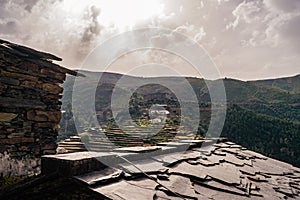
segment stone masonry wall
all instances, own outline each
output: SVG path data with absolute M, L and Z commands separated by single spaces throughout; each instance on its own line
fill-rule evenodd
M 56 143 L 61 115 L 61 104 L 60 100 L 62 96 L 63 88 L 59 85 L 64 82 L 67 73 L 75 74 L 75 71 L 70 71 L 53 63 L 49 60 L 56 57 L 49 54 L 44 54 L 28 48 L 5 42 L 0 40 L 0 153 L 7 153 L 14 158 L 21 158 L 25 156 L 31 155 L 38 158 L 42 155 L 49 154 L 55 154 L 57 145 Z

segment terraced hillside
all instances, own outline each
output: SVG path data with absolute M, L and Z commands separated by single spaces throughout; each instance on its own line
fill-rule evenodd
M 297 84 L 299 76 L 294 77 L 272 80 L 249 82 L 231 79 L 223 79 L 227 97 L 227 116 L 225 126 L 222 134 L 235 142 L 242 144 L 248 148 L 262 153 L 269 156 L 300 166 L 300 153 L 298 149 L 300 131 L 300 95 Z M 86 98 L 90 98 L 88 95 L 92 85 L 96 85 L 97 89 L 95 95 L 96 103 L 95 107 L 104 125 L 112 128 L 117 128 L 110 109 L 111 97 L 112 91 L 117 88 L 120 92 L 125 94 L 132 91 L 130 89 L 130 84 L 145 80 L 158 83 L 162 81 L 166 82 L 183 93 L 179 95 L 185 95 L 186 90 L 184 80 L 178 77 L 169 77 L 143 78 L 111 73 L 90 72 L 82 71 L 87 77 L 79 79 L 78 85 L 80 93 L 74 99 L 78 101 L 77 106 L 82 106 L 81 102 L 85 102 Z M 131 114 L 136 120 L 139 126 L 144 126 L 149 118 L 145 111 L 155 104 L 166 104 L 168 109 L 173 108 L 175 120 L 180 121 L 178 110 L 176 109 L 179 105 L 175 95 L 168 88 L 153 84 L 144 86 L 138 89 L 132 98 L 131 105 Z M 199 107 L 201 115 L 201 120 L 199 123 L 198 136 L 205 135 L 207 130 L 211 115 L 211 109 L 209 93 L 206 84 L 210 84 L 214 88 L 220 80 L 210 81 L 191 77 L 186 79 L 193 88 L 198 99 L 198 102 L 188 102 L 192 104 L 200 102 Z M 64 86 L 63 110 L 70 110 L 74 78 L 69 76 Z M 70 135 L 76 134 L 74 126 L 74 119 L 67 119 L 67 128 L 64 120 L 61 124 L 61 133 L 66 133 Z M 81 132 L 94 126 L 84 117 L 75 119 L 77 123 L 81 124 Z M 129 84 L 122 85 L 122 89 L 115 86 L 121 78 Z M 122 112 L 118 116 L 122 117 Z M 169 122 L 173 122 L 172 118 Z M 75 113 L 77 108 L 74 108 Z M 225 102 L 218 102 L 222 104 Z M 100 81 L 98 80 L 101 75 Z

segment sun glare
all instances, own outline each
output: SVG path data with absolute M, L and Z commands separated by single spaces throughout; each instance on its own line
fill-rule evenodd
M 128 28 L 132 28 L 135 24 L 144 20 L 150 19 L 152 17 L 161 15 L 163 11 L 163 4 L 160 3 L 159 0 L 98 0 L 86 1 L 78 0 L 76 1 L 72 0 L 64 0 L 63 3 L 63 7 L 65 11 L 71 14 L 77 15 L 81 15 L 87 7 L 95 6 L 101 10 L 100 14 L 97 19 L 98 19 L 99 23 L 105 26 L 113 26 L 121 30 Z

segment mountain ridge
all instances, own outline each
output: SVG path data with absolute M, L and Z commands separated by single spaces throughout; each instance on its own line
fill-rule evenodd
M 218 81 L 223 81 L 227 98 L 227 114 L 225 124 L 222 135 L 227 137 L 234 142 L 239 143 L 252 150 L 257 151 L 271 157 L 300 166 L 298 146 L 297 141 L 300 141 L 300 93 L 296 89 L 300 75 L 297 76 L 266 80 L 252 81 L 245 81 L 228 78 L 210 81 L 193 77 L 185 78 L 192 87 L 198 99 L 198 103 L 201 114 L 205 119 L 199 122 L 198 135 L 205 135 L 211 115 L 210 109 L 211 109 L 209 92 L 206 83 L 211 85 L 213 90 Z M 86 96 L 91 94 L 89 90 L 93 87 L 97 86 L 96 95 L 96 111 L 111 123 L 111 96 L 114 89 L 119 87 L 117 84 L 121 78 L 125 78 L 125 84 L 119 92 L 139 94 L 135 96 L 144 98 L 145 102 L 139 102 L 131 109 L 137 109 L 150 106 L 156 103 L 160 103 L 167 104 L 176 100 L 176 95 L 166 88 L 156 84 L 143 86 L 135 91 L 131 91 L 131 85 L 144 80 L 150 80 L 154 83 L 159 83 L 159 79 L 166 81 L 185 95 L 186 86 L 183 81 L 183 77 L 153 77 L 149 78 L 129 76 L 115 73 L 87 72 L 79 71 L 87 76 L 84 78 L 81 77 L 76 80 L 78 84 L 79 93 L 75 100 L 78 100 L 77 106 L 82 106 L 81 103 L 86 101 Z M 76 78 L 68 76 L 66 81 L 63 85 L 64 89 L 63 102 L 63 109 L 66 110 L 72 101 L 73 84 Z M 64 121 L 61 124 L 61 132 L 65 132 Z M 82 126 L 89 124 L 89 121 L 83 121 Z M 273 149 L 265 149 L 266 145 Z M 99 74 L 102 76 L 99 83 Z M 169 102 L 168 98 L 174 98 Z M 76 119 L 78 123 L 81 119 Z M 156 98 L 154 101 L 150 98 Z M 142 106 L 137 106 L 140 103 Z M 218 102 L 222 104 L 225 102 Z

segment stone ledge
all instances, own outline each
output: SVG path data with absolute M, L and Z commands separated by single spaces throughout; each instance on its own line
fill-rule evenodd
M 161 146 L 155 146 L 149 147 L 148 152 L 146 147 L 134 147 L 118 148 L 113 150 L 109 152 L 80 152 L 64 154 L 42 156 L 42 174 L 50 174 L 55 172 L 59 172 L 66 176 L 74 176 L 79 175 L 101 169 L 106 167 L 107 163 L 110 166 L 116 166 L 122 163 L 126 163 L 126 160 L 133 161 L 137 161 L 142 160 L 151 159 L 156 156 L 165 155 L 183 152 L 188 149 L 196 147 L 207 146 L 211 144 L 214 140 L 192 140 L 188 141 L 178 142 L 176 146 L 175 143 L 169 143 L 171 144 L 165 143 Z

